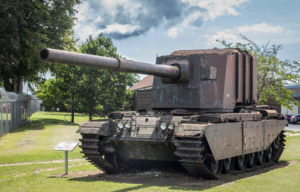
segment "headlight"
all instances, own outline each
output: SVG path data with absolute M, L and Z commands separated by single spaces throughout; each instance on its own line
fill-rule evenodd
M 124 125 L 122 122 L 118 122 L 117 125 L 119 129 L 123 129 Z
M 168 129 L 170 130 L 174 130 L 174 124 L 172 123 L 168 125 Z
M 160 128 L 162 131 L 166 130 L 167 126 L 166 123 L 162 123 L 160 124 Z
M 125 124 L 125 128 L 128 129 L 132 128 L 131 127 L 131 123 L 130 122 L 126 122 Z

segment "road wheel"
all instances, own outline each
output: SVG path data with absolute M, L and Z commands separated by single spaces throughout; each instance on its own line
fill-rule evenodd
M 206 159 L 206 165 L 213 174 L 218 175 L 221 173 L 223 165 L 223 160 L 216 161 L 211 159 Z
M 270 146 L 269 147 L 266 151 L 265 149 L 266 159 L 268 163 L 273 161 L 274 151 L 272 145 Z
M 297 121 L 296 124 L 299 125 L 300 125 L 300 121 Z
M 236 157 L 236 168 L 239 170 L 245 170 L 248 163 L 248 155 L 243 155 L 245 156 L 240 156 Z
M 259 156 L 255 153 L 250 153 L 252 154 L 248 154 L 249 162 L 248 163 L 248 167 L 251 168 L 255 168 L 257 163 L 258 157 Z
M 258 159 L 257 164 L 260 165 L 264 165 L 266 161 L 266 156 L 262 150 L 261 152 L 257 152 Z
M 235 160 L 234 156 L 233 158 L 229 158 L 222 160 L 224 161 L 223 163 L 223 167 L 222 171 L 223 173 L 227 173 L 228 174 L 232 172 L 233 169 L 234 171 Z

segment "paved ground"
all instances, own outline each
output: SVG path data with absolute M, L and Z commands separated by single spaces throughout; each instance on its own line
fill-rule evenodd
M 284 128 L 287 130 L 296 131 L 300 131 L 300 125 L 296 125 L 290 124 L 286 127 Z

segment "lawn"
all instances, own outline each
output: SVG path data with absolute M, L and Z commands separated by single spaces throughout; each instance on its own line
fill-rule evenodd
M 199 179 L 195 179 L 185 174 L 177 177 L 178 182 L 173 184 L 163 183 L 168 181 L 167 177 L 158 176 L 157 178 L 150 177 L 146 180 L 133 179 L 132 175 L 123 174 L 119 174 L 115 176 L 108 176 L 94 177 L 88 176 L 98 173 L 97 169 L 82 158 L 78 148 L 69 153 L 69 177 L 61 177 L 64 171 L 63 164 L 64 153 L 52 150 L 59 141 L 78 141 L 80 135 L 75 133 L 79 123 L 88 119 L 86 115 L 77 114 L 76 124 L 67 123 L 64 119 L 65 114 L 55 113 L 41 113 L 34 114 L 31 118 L 32 122 L 22 126 L 0 139 L 0 191 L 119 191 L 224 191 L 299 191 L 300 187 L 300 136 L 291 137 L 287 137 L 286 148 L 277 166 L 246 174 L 222 176 L 220 180 L 216 181 L 204 181 Z M 187 177 L 193 179 L 196 183 L 192 185 L 187 185 L 179 181 Z M 4 166 L 4 165 L 13 163 L 30 163 L 25 165 L 24 164 Z M 124 176 L 129 179 L 120 179 Z M 51 161 L 50 163 L 37 163 Z

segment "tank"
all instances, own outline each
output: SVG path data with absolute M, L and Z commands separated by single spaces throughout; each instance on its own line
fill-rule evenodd
M 39 56 L 42 61 L 123 72 L 154 75 L 151 104 L 152 110 L 143 109 L 136 111 L 118 111 L 110 113 L 108 119 L 89 121 L 81 124 L 77 132 L 81 134 L 81 146 L 83 155 L 89 162 L 107 173 L 115 173 L 125 168 L 128 161 L 178 162 L 192 175 L 206 179 L 218 179 L 220 173 L 240 173 L 257 169 L 277 163 L 284 149 L 285 136 L 283 130 L 287 123 L 284 116 L 278 113 L 273 107 L 265 105 L 257 105 L 257 62 L 255 57 L 246 51 L 235 48 L 229 49 L 185 50 L 176 51 L 169 55 L 156 57 L 156 65 L 117 58 L 110 58 L 51 49 L 43 48 Z

